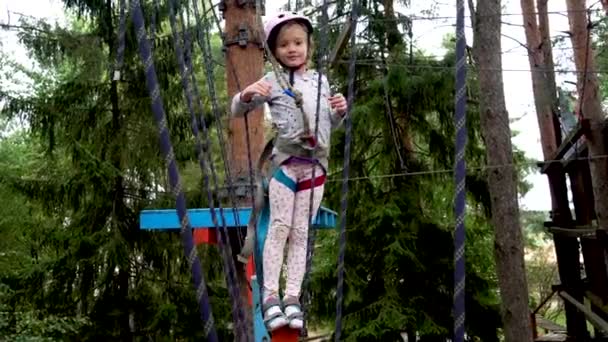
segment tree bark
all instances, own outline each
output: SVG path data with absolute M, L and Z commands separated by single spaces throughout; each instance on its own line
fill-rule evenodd
M 531 70 L 532 84 L 538 121 L 540 129 L 543 155 L 546 160 L 552 158 L 559 144 L 557 137 L 555 135 L 553 111 L 552 110 L 551 95 L 549 87 L 549 80 L 545 77 L 550 73 L 542 71 L 546 68 L 540 31 L 535 13 L 536 9 L 533 0 L 521 0 L 521 4 L 528 52 L 528 57 Z
M 486 148 L 487 161 L 490 167 L 487 171 L 492 210 L 492 220 L 495 231 L 495 254 L 502 306 L 502 315 L 506 342 L 532 342 L 532 336 L 528 297 L 527 282 L 524 263 L 523 238 L 520 226 L 517 193 L 516 173 L 513 166 L 502 167 L 513 163 L 513 156 L 508 114 L 506 109 L 503 85 L 502 73 L 496 71 L 502 69 L 501 52 L 501 0 L 484 0 L 479 2 L 475 19 L 473 52 L 478 69 L 479 85 L 484 93 L 480 98 L 480 106 L 482 130 Z
M 549 96 L 548 100 L 550 105 L 555 136 L 557 146 L 561 145 L 561 129 L 559 121 L 559 101 L 557 95 L 557 89 L 555 77 L 551 37 L 548 12 L 548 0 L 537 0 L 537 5 L 539 28 L 540 47 L 542 58 L 542 63 L 544 67 L 544 71 L 542 74 L 546 84 Z
M 389 52 L 391 51 L 394 46 L 403 43 L 402 35 L 399 30 L 398 25 L 398 21 L 394 20 L 396 18 L 394 8 L 394 0 L 383 0 L 382 3 L 386 20 L 385 22 L 386 36 L 387 40 L 386 42 Z
M 579 98 L 582 103 L 580 116 L 589 121 L 590 131 L 585 135 L 590 157 L 589 164 L 592 180 L 596 217 L 600 228 L 608 230 L 608 159 L 601 157 L 606 154 L 606 147 L 603 133 L 604 115 L 599 97 L 599 84 L 595 70 L 595 63 L 589 35 L 592 28 L 588 28 L 588 23 L 585 0 L 567 0 L 568 16 L 574 53 L 574 58 L 578 75 L 578 82 Z

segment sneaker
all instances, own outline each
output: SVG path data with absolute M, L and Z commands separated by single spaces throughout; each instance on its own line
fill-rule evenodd
M 290 328 L 299 330 L 303 329 L 304 323 L 304 316 L 298 299 L 294 297 L 286 297 L 283 302 L 285 307 L 284 312 L 289 323 Z
M 263 302 L 264 317 L 264 322 L 268 331 L 273 331 L 289 324 L 289 321 L 281 309 L 280 302 L 277 297 L 270 297 Z

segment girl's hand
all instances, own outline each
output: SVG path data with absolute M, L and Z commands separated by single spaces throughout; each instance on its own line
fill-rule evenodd
M 347 102 L 343 95 L 339 93 L 337 94 L 332 96 L 328 98 L 331 107 L 338 115 L 343 116 L 344 116 L 347 110 Z
M 272 88 L 271 84 L 263 79 L 262 79 L 245 88 L 241 93 L 240 97 L 242 102 L 246 103 L 251 101 L 254 96 L 257 95 L 265 97 L 270 95 Z

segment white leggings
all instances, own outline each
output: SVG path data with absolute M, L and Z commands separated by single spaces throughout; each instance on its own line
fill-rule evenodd
M 278 295 L 280 273 L 283 263 L 285 245 L 288 239 L 288 247 L 285 296 L 299 298 L 302 283 L 306 269 L 307 240 L 308 240 L 310 189 L 294 192 L 284 184 L 272 178 L 269 184 L 270 224 L 263 251 L 263 274 L 264 298 Z M 313 164 L 292 163 L 281 166 L 283 173 L 296 183 L 312 179 Z M 324 184 L 314 187 L 313 210 L 312 218 L 315 218 L 323 196 Z M 325 175 L 323 169 L 315 164 L 315 178 Z

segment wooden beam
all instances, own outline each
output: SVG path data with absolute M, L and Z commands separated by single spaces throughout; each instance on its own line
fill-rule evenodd
M 141 230 L 154 230 L 158 231 L 169 230 L 179 230 L 181 226 L 175 209 L 152 209 L 148 210 L 142 210 L 139 217 Z M 206 207 L 199 209 L 188 209 L 189 218 L 193 229 L 199 229 L 214 230 L 215 226 L 212 219 L 212 211 Z M 232 229 L 244 228 L 242 226 L 247 224 L 251 215 L 251 207 L 241 207 L 237 209 L 236 214 L 231 210 L 224 214 L 225 222 L 227 228 Z M 321 206 L 313 222 L 314 229 L 332 229 L 336 227 L 337 217 L 337 213 L 325 207 Z
M 596 231 L 597 230 L 592 228 L 590 229 L 568 228 L 550 227 L 549 230 L 552 233 L 561 235 L 565 237 L 574 237 L 574 238 L 583 236 L 588 237 L 595 237 Z
M 554 162 L 562 159 L 571 148 L 576 148 L 576 144 L 583 135 L 586 129 L 588 129 L 589 124 L 588 120 L 584 120 L 578 123 L 577 126 L 572 129 L 562 143 L 558 148 L 555 154 L 551 157 L 549 161 L 541 162 L 539 164 L 541 167 L 541 173 L 546 174 L 549 169 L 554 167 L 561 163 Z
M 559 296 L 563 298 L 568 302 L 572 304 L 580 311 L 584 313 L 590 323 L 595 327 L 603 332 L 608 333 L 608 322 L 605 321 L 600 317 L 596 314 L 590 310 L 582 303 L 578 301 L 573 297 L 564 291 L 558 292 Z
M 535 317 L 537 324 L 537 326 L 541 328 L 542 329 L 552 332 L 565 332 L 567 331 L 565 327 L 561 325 L 559 325 L 547 319 L 542 316 L 537 314 Z
M 351 21 L 347 20 L 344 24 L 341 32 L 332 51 L 330 55 L 329 62 L 330 67 L 335 67 L 335 63 L 337 62 L 338 58 L 345 47 L 347 43 L 351 33 L 352 29 Z

